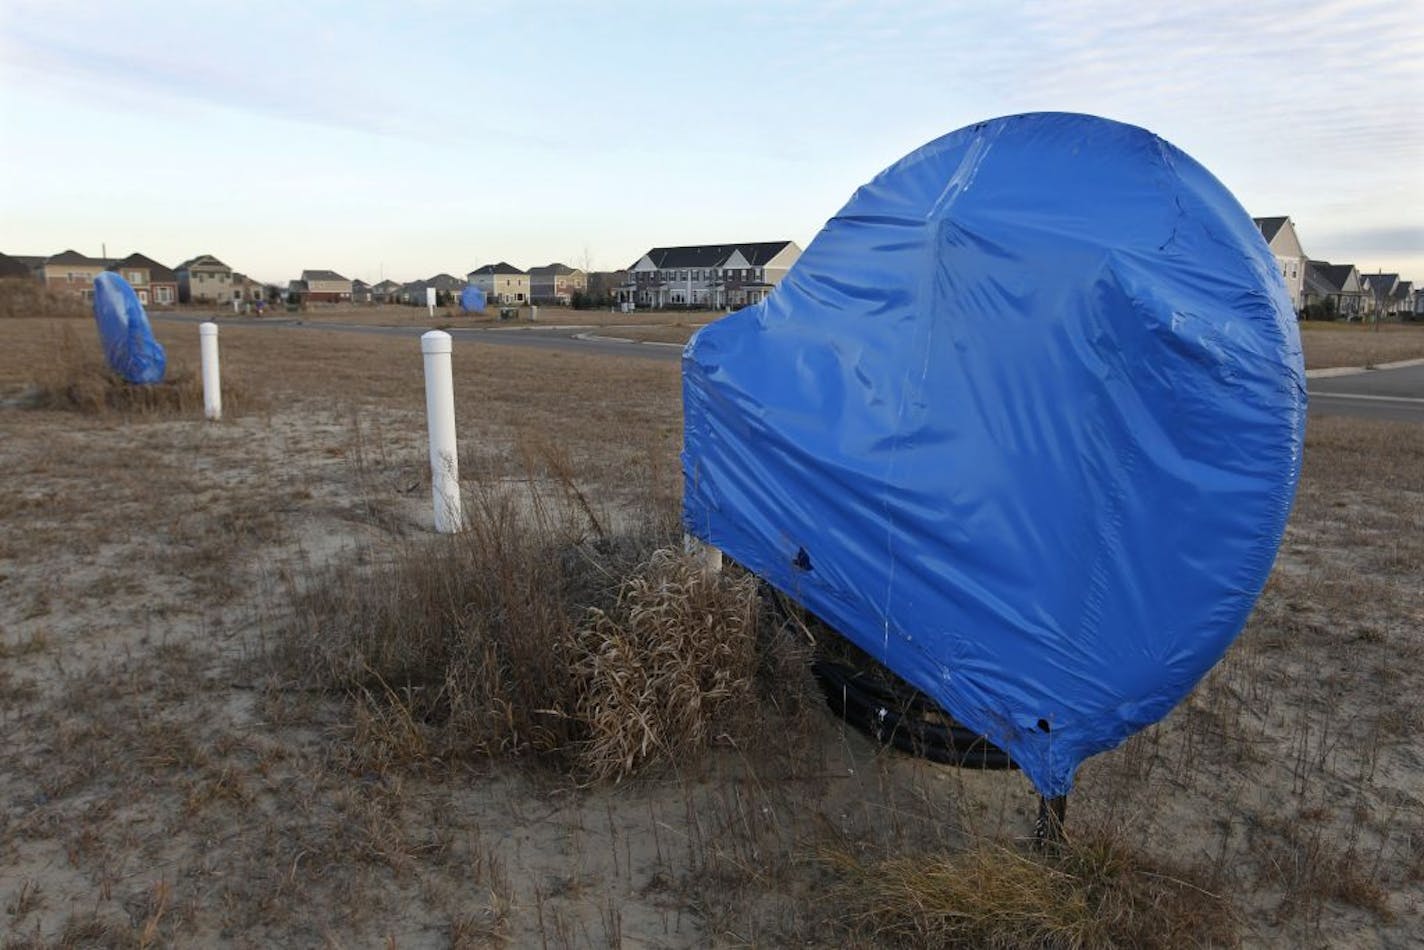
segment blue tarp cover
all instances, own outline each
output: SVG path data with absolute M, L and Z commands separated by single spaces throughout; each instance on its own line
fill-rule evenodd
M 460 308 L 465 312 L 484 312 L 486 305 L 486 294 L 481 288 L 473 284 L 467 284 L 462 290 L 459 297 Z
M 1244 624 L 1272 566 L 1299 479 L 1306 408 L 1305 378 L 1296 320 L 1276 262 L 1251 219 L 1223 185 L 1182 151 L 1142 129 L 1082 114 L 1030 114 L 979 123 L 934 140 L 884 171 L 830 220 L 766 301 L 709 324 L 690 341 L 684 357 L 684 527 L 790 595 L 966 725 L 1008 751 L 1043 795 L 1066 794 L 1081 761 L 1164 716 L 1222 655 Z
M 130 383 L 149 384 L 161 382 L 165 376 L 166 358 L 164 348 L 154 339 L 146 313 L 132 287 L 117 273 L 103 272 L 94 279 L 93 308 L 102 347 L 109 365 L 114 372 Z

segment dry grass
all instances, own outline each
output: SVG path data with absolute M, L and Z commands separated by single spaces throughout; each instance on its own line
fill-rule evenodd
M 1424 357 L 1424 324 L 1386 324 L 1372 325 L 1324 322 L 1320 323 L 1302 323 L 1300 327 L 1307 369 L 1334 367 L 1371 367 L 1381 364 Z
M 721 735 L 735 733 L 733 740 L 756 735 L 770 723 L 757 722 L 757 671 L 767 665 L 761 655 L 757 625 L 760 613 L 755 578 L 749 575 L 707 575 L 691 559 L 666 548 L 658 550 L 622 584 L 616 604 L 608 609 L 592 607 L 575 639 L 572 659 L 578 690 L 576 712 L 588 737 L 581 754 L 584 771 L 596 779 L 620 779 L 655 761 L 685 766 Z M 778 644 L 785 635 L 777 630 L 767 639 Z
M 823 852 L 822 859 L 836 876 L 829 898 L 841 906 L 852 937 L 878 945 L 1056 948 L 1066 949 L 1111 947 L 1164 948 L 1236 945 L 1234 910 L 1227 900 L 1180 876 L 1184 871 L 1147 865 L 1140 853 L 1109 837 L 1077 837 L 1049 853 L 1027 854 L 987 840 L 950 854 L 925 854 L 866 861 L 843 852 Z
M 1021 775 L 945 769 L 882 752 L 796 699 L 805 656 L 770 645 L 765 617 L 748 621 L 748 592 L 731 567 L 715 593 L 659 548 L 676 541 L 678 376 L 671 364 L 458 345 L 454 365 L 471 533 L 432 538 L 418 343 L 223 324 L 224 367 L 269 397 L 271 410 L 210 427 L 195 416 L 98 415 L 0 405 L 0 521 L 0 725 L 7 767 L 0 771 L 0 940 L 10 945 L 611 945 L 638 940 L 664 946 L 954 943 L 959 923 L 923 872 L 952 866 L 983 889 L 971 912 L 1027 920 L 1020 879 L 1061 895 L 1043 918 L 1060 937 L 1124 945 L 1242 940 L 1275 945 L 1409 945 L 1424 905 L 1424 844 L 1417 734 L 1424 725 L 1423 564 L 1424 428 L 1343 418 L 1311 418 L 1301 493 L 1278 565 L 1246 632 L 1211 675 L 1167 719 L 1081 769 L 1068 824 L 1085 851 L 1045 862 L 1014 845 L 1032 825 L 1034 796 Z M 0 390 L 29 386 L 50 349 L 51 321 L 0 320 Z M 157 324 L 170 356 L 197 358 L 196 327 Z M 1176 928 L 1217 904 L 1190 883 L 1229 905 L 1193 935 Z M 637 782 L 579 784 L 624 769 L 631 749 Z M 599 708 L 607 709 L 606 749 L 591 760 Z
M 0 278 L 0 319 L 25 318 L 81 318 L 93 316 L 90 307 L 82 298 L 74 294 L 52 291 L 37 280 L 29 278 Z

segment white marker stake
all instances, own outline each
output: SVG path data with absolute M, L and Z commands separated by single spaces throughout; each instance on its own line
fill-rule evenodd
M 449 333 L 433 329 L 421 336 L 424 365 L 435 530 L 440 533 L 455 533 L 463 528 L 461 499 L 459 490 L 451 360 L 452 342 Z
M 217 323 L 205 322 L 200 324 L 200 356 L 205 415 L 208 420 L 217 421 L 221 419 L 221 388 Z
M 720 574 L 722 567 L 722 552 L 718 549 L 704 543 L 690 534 L 684 534 L 684 552 L 694 558 L 697 567 L 704 576 L 710 577 Z
M 436 290 L 432 287 L 426 287 L 426 300 L 430 318 L 433 319 L 436 302 Z M 446 353 L 450 352 L 447 348 Z

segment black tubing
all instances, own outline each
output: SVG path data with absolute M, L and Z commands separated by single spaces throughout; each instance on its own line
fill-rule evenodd
M 876 741 L 902 752 L 943 764 L 987 770 L 1001 770 L 1018 768 L 1009 755 L 982 736 L 956 724 L 935 722 L 923 717 L 927 714 L 944 715 L 919 694 L 896 691 L 842 664 L 826 660 L 813 661 L 813 671 L 832 710 L 847 723 Z

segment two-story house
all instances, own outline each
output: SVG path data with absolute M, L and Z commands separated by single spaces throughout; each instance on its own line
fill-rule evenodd
M 49 290 L 78 294 L 86 300 L 92 297 L 94 279 L 108 268 L 109 261 L 85 256 L 72 249 L 47 257 L 37 270 L 39 278 Z
M 328 270 L 304 270 L 299 280 L 295 282 L 292 288 L 301 303 L 337 303 L 350 302 L 352 293 L 352 282 L 338 273 Z
M 177 303 L 179 299 L 179 284 L 174 271 L 142 254 L 134 253 L 118 262 L 110 265 L 107 269 L 117 273 L 133 288 L 141 303 L 145 305 L 169 306 Z
M 530 297 L 533 302 L 538 303 L 569 305 L 574 294 L 586 292 L 588 285 L 588 277 L 585 271 L 556 262 L 546 266 L 530 268 L 528 272 L 530 283 Z
M 390 279 L 384 279 L 371 287 L 371 298 L 374 303 L 381 304 L 398 302 L 401 287 L 400 283 Z
M 1323 261 L 1308 261 L 1303 286 L 1302 307 L 1307 308 L 1317 304 L 1338 316 L 1349 320 L 1359 316 L 1362 309 L 1362 291 L 1359 273 L 1353 264 L 1334 264 Z
M 530 275 L 506 262 L 500 262 L 496 264 L 486 264 L 467 273 L 467 280 L 485 292 L 487 299 L 505 304 L 520 304 L 529 302 L 531 295 Z
M 1363 274 L 1360 279 L 1365 296 L 1365 303 L 1370 313 L 1381 317 L 1392 313 L 1399 280 L 1399 274 L 1378 272 L 1374 274 Z
M 1289 294 L 1293 308 L 1298 311 L 1302 308 L 1305 274 L 1307 259 L 1299 241 L 1294 225 L 1288 216 L 1276 217 L 1252 218 L 1277 261 Z
M 178 282 L 179 302 L 184 303 L 227 304 L 233 299 L 232 277 L 233 273 L 230 267 L 212 255 L 202 254 L 183 262 L 174 269 Z
M 618 298 L 640 306 L 657 307 L 675 306 L 721 308 L 753 304 L 765 299 L 789 270 L 802 250 L 792 241 L 765 242 L 652 248 L 628 269 L 629 281 L 618 289 Z

